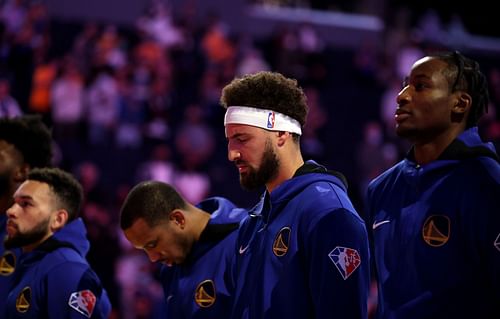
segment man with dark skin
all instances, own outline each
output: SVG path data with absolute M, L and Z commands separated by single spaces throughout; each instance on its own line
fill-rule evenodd
M 128 241 L 135 247 L 144 251 L 152 262 L 162 263 L 160 280 L 165 294 L 165 310 L 167 318 L 226 318 L 231 309 L 234 284 L 228 275 L 235 257 L 234 249 L 239 223 L 246 215 L 246 210 L 237 208 L 229 200 L 219 197 L 208 198 L 196 205 L 187 202 L 173 186 L 157 181 L 144 181 L 135 186 L 129 193 L 121 208 L 120 225 Z
M 13 203 L 13 194 L 20 184 L 25 180 L 28 173 L 32 168 L 50 166 L 52 157 L 52 141 L 51 134 L 49 130 L 42 121 L 41 117 L 33 115 L 28 115 L 20 117 L 0 119 L 0 239 L 6 237 L 6 211 Z M 3 243 L 0 247 L 0 313 L 3 313 L 9 289 L 20 251 L 19 249 L 13 249 L 5 250 Z
M 477 63 L 457 52 L 428 55 L 415 62 L 397 97 L 397 108 L 395 112 L 396 133 L 413 144 L 406 158 L 372 181 L 368 189 L 368 209 L 374 241 L 374 252 L 378 281 L 378 303 L 377 318 L 405 319 L 420 318 L 500 318 L 500 188 L 500 165 L 493 145 L 482 141 L 478 133 L 477 122 L 487 109 L 488 99 L 488 85 Z

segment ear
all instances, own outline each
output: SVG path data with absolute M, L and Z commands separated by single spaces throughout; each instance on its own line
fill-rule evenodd
M 456 114 L 457 115 L 465 115 L 469 110 L 471 106 L 472 100 L 471 96 L 467 93 L 465 92 L 459 91 L 457 96 L 455 104 L 452 109 L 452 112 Z
M 65 226 L 68 220 L 69 216 L 68 211 L 64 209 L 60 209 L 56 211 L 51 223 L 51 230 L 54 232 L 59 230 Z
M 176 226 L 181 228 L 182 229 L 186 228 L 185 227 L 186 220 L 183 212 L 179 209 L 174 209 L 169 215 L 169 220 Z
M 277 145 L 280 147 L 284 145 L 287 141 L 288 140 L 292 138 L 292 136 L 290 132 L 280 131 L 279 131 L 275 133 L 277 133 Z

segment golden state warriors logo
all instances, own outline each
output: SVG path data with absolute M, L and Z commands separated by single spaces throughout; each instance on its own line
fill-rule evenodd
M 205 308 L 210 307 L 215 303 L 216 299 L 216 292 L 214 282 L 211 280 L 206 280 L 198 284 L 198 285 L 195 292 L 195 302 L 201 307 Z
M 283 227 L 278 233 L 273 243 L 273 248 L 272 246 L 273 252 L 274 254 L 279 257 L 283 256 L 288 252 L 290 239 L 290 235 L 291 229 L 288 227 Z
M 442 215 L 433 215 L 428 217 L 423 226 L 422 233 L 423 238 L 425 242 L 429 245 L 433 247 L 438 247 L 442 246 L 448 242 L 450 235 L 450 225 L 451 223 L 449 217 Z
M 14 272 L 16 264 L 16 256 L 10 251 L 6 251 L 2 257 L 0 261 L 0 275 L 4 276 L 8 276 L 10 275 Z
M 29 287 L 25 287 L 19 294 L 16 299 L 16 308 L 18 312 L 23 313 L 27 312 L 30 307 L 31 303 L 31 288 Z

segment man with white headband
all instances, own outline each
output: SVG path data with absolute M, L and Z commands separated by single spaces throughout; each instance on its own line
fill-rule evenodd
M 221 104 L 227 109 L 224 121 L 226 137 L 228 141 L 228 158 L 237 166 L 242 187 L 251 190 L 264 186 L 266 189 L 259 203 L 249 211 L 249 217 L 242 223 L 236 248 L 237 260 L 234 268 L 236 288 L 231 318 L 367 318 L 367 301 L 369 285 L 369 256 L 367 232 L 363 221 L 356 212 L 347 195 L 345 178 L 340 174 L 331 171 L 311 160 L 304 162 L 300 148 L 300 137 L 308 109 L 304 93 L 295 80 L 286 78 L 278 73 L 261 72 L 233 80 L 222 90 Z

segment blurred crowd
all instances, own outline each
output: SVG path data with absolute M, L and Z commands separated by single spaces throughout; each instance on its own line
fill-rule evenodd
M 173 184 L 188 201 L 195 203 L 208 196 L 223 194 L 245 208 L 254 203 L 259 195 L 240 191 L 236 169 L 228 162 L 222 120 L 224 111 L 219 105 L 220 89 L 236 76 L 263 70 L 272 70 L 297 79 L 307 95 L 310 112 L 302 139 L 304 158 L 313 158 L 345 174 L 350 184 L 350 193 L 359 212 L 363 213 L 363 195 L 368 182 L 402 157 L 409 147 L 395 137 L 393 116 L 396 96 L 412 62 L 430 50 L 453 47 L 457 42 L 445 43 L 442 39 L 465 29 L 456 21 L 437 39 L 436 27 L 441 22 L 430 12 L 412 25 L 408 10 L 396 9 L 388 23 L 381 43 L 366 41 L 355 50 L 340 49 L 325 42 L 310 24 L 284 25 L 276 29 L 270 37 L 256 39 L 244 34 L 236 34 L 214 13 L 209 13 L 201 20 L 194 17 L 196 8 L 188 6 L 176 13 L 162 2 L 155 2 L 139 17 L 134 25 L 126 27 L 97 22 L 73 23 L 53 19 L 42 1 L 9 0 L 0 7 L 0 117 L 38 112 L 52 129 L 57 154 L 53 164 L 74 173 L 84 187 L 86 202 L 82 214 L 88 226 L 88 237 L 93 245 L 88 258 L 107 288 L 118 318 L 153 318 L 162 293 L 146 255 L 129 247 L 117 227 L 118 211 L 126 193 L 138 182 L 149 178 Z M 488 114 L 480 125 L 482 136 L 500 146 L 500 58 L 480 52 L 466 52 L 481 62 L 490 84 L 491 103 Z

